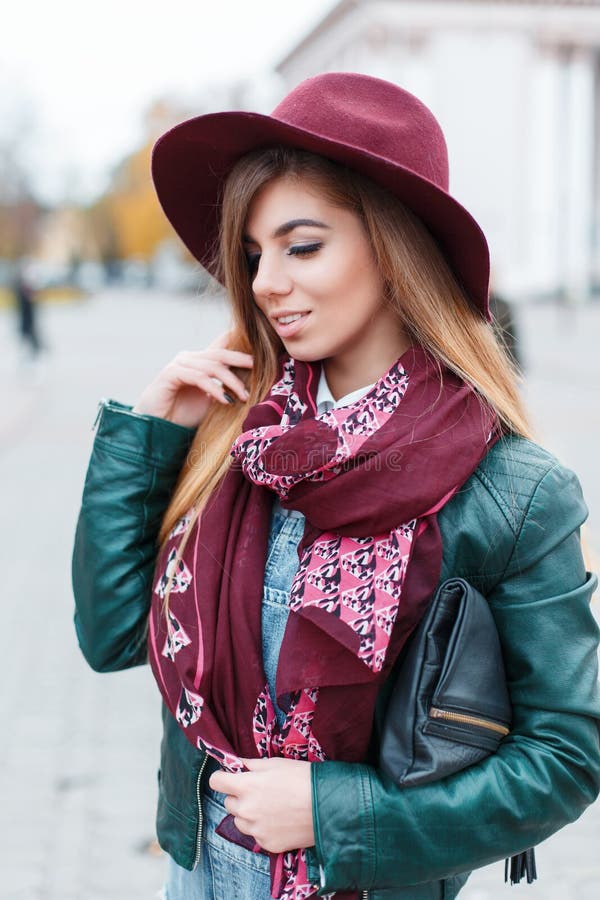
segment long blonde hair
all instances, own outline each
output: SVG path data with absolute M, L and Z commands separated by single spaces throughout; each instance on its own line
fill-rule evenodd
M 270 180 L 281 177 L 304 180 L 317 187 L 329 202 L 354 212 L 363 222 L 385 285 L 385 301 L 396 313 L 400 323 L 412 340 L 426 348 L 434 358 L 468 382 L 497 414 L 506 431 L 529 437 L 529 426 L 519 393 L 515 368 L 490 325 L 470 303 L 436 243 L 424 225 L 400 201 L 365 177 L 314 154 L 285 147 L 254 151 L 238 161 L 224 185 L 218 260 L 219 280 L 224 283 L 231 304 L 233 321 L 230 348 L 253 354 L 253 370 L 235 370 L 246 383 L 250 396 L 248 403 L 227 407 L 214 403 L 198 431 L 162 523 L 160 541 L 164 541 L 178 519 L 193 507 L 194 513 L 186 534 L 230 467 L 230 446 L 238 435 L 249 407 L 265 398 L 277 375 L 277 358 L 284 346 L 253 298 L 250 275 L 243 243 L 244 228 L 251 201 Z M 178 552 L 183 554 L 185 536 Z

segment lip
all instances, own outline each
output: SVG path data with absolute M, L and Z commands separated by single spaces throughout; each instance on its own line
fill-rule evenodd
M 310 315 L 310 311 L 301 314 L 301 318 L 291 323 L 285 325 L 278 323 L 276 317 L 272 317 L 274 327 L 278 335 L 283 338 L 295 335 L 303 326 Z M 282 316 L 296 314 L 292 312 L 280 311 L 277 316 Z

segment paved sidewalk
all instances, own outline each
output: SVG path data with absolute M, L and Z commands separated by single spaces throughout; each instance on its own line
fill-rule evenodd
M 87 668 L 77 648 L 71 621 L 70 553 L 98 398 L 108 396 L 130 403 L 151 377 L 180 348 L 205 345 L 226 325 L 223 313 L 216 301 L 109 291 L 79 304 L 43 309 L 42 326 L 51 351 L 39 372 L 17 373 L 11 321 L 8 312 L 0 310 L 0 452 L 3 473 L 0 512 L 3 541 L 3 653 L 8 680 L 0 694 L 3 737 L 0 748 L 0 900 L 153 900 L 161 887 L 164 859 L 152 853 L 160 722 L 158 695 L 148 668 L 101 676 Z M 597 472 L 600 411 L 598 407 L 600 308 L 593 307 L 567 319 L 549 308 L 528 308 L 522 317 L 530 366 L 529 396 L 546 443 L 580 474 L 593 513 L 591 540 L 598 548 L 600 528 L 600 477 Z M 596 900 L 600 894 L 600 864 L 597 851 L 600 832 L 600 804 L 595 805 L 578 821 L 538 849 L 540 880 L 532 887 L 508 888 L 503 885 L 501 863 L 477 873 L 461 896 L 468 900 L 493 900 L 518 894 L 533 900 Z

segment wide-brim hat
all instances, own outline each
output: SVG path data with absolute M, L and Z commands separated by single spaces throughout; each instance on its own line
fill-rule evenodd
M 215 253 L 218 241 L 222 187 L 237 159 L 259 148 L 282 146 L 314 152 L 363 174 L 396 196 L 421 219 L 437 242 L 472 303 L 488 318 L 489 252 L 485 236 L 473 216 L 448 193 L 448 155 L 443 133 L 435 117 L 421 101 L 395 84 L 369 76 L 352 73 L 326 73 L 304 80 L 278 104 L 271 116 L 244 111 L 229 111 L 199 116 L 179 124 L 159 138 L 153 149 L 152 173 L 157 195 L 168 220 L 195 258 L 214 275 Z

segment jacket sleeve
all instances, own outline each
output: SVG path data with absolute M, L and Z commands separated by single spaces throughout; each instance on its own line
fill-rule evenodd
M 488 864 L 531 847 L 578 817 L 600 792 L 599 701 L 597 679 L 598 629 L 588 605 L 597 580 L 586 575 L 579 544 L 578 529 L 587 513 L 575 475 L 557 465 L 546 472 L 532 494 L 507 571 L 488 597 L 502 642 L 513 709 L 513 729 L 493 756 L 444 780 L 400 789 L 373 766 L 327 762 L 312 765 L 313 805 L 317 860 L 322 868 L 322 892 L 343 889 L 403 886 L 447 877 Z
M 101 403 L 98 426 L 86 478 L 76 532 L 72 563 L 72 578 L 75 600 L 75 628 L 82 652 L 92 668 L 101 672 L 118 670 L 147 662 L 146 633 L 159 528 L 174 485 L 195 431 L 158 418 L 132 413 L 130 408 L 111 401 Z

